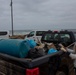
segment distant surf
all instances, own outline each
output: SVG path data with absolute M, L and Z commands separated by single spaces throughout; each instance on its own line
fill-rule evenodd
M 14 35 L 25 35 L 32 31 L 33 30 L 15 30 L 13 31 Z M 12 31 L 10 29 L 9 31 L 9 35 L 12 35 Z

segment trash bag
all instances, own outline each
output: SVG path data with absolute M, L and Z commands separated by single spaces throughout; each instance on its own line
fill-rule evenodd
M 30 48 L 34 48 L 36 46 L 36 42 L 33 40 L 28 40 L 27 38 L 26 42 L 29 44 Z
M 46 55 L 45 54 L 45 52 L 43 48 L 38 49 L 34 48 L 33 48 L 29 50 L 28 54 L 28 58 L 33 58 L 31 59 L 36 58 Z
M 53 54 L 51 53 L 57 52 L 57 50 L 53 48 L 52 48 L 48 50 L 48 54 Z

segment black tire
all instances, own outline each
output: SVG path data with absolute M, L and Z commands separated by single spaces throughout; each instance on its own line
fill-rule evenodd
M 56 75 L 68 75 L 63 71 L 57 71 Z
M 64 66 L 60 68 L 56 73 L 56 75 L 68 75 L 69 69 L 68 71 L 68 67 Z

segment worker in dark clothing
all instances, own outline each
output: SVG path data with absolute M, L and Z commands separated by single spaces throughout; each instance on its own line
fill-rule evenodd
M 74 47 L 73 49 L 66 48 L 61 44 L 60 43 L 61 49 L 62 50 L 65 52 L 67 52 L 68 55 L 73 59 L 74 59 L 74 65 L 75 75 L 76 75 L 76 44 L 75 42 Z

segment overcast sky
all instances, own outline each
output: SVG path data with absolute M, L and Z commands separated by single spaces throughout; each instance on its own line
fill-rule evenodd
M 23 30 L 26 29 L 65 29 L 63 28 L 74 29 L 72 28 L 76 29 L 76 0 L 13 0 L 13 12 L 14 16 L 13 14 L 14 18 L 14 30 L 19 29 Z M 0 30 L 11 30 L 11 14 L 10 1 L 12 0 L 0 0 Z

